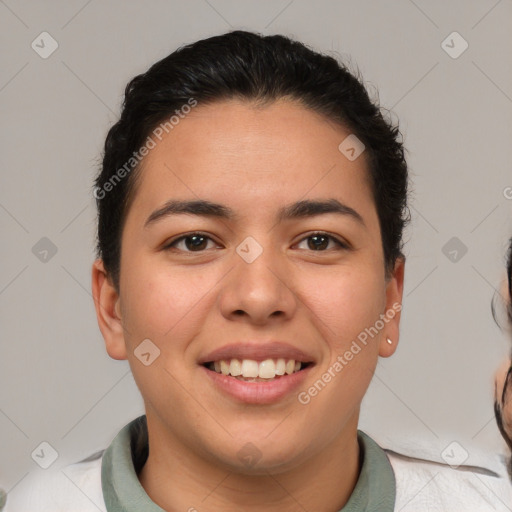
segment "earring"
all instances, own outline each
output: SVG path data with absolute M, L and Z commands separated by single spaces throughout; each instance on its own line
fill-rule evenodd
M 387 338 L 387 343 L 391 345 L 392 343 L 393 345 L 393 341 L 389 338 Z

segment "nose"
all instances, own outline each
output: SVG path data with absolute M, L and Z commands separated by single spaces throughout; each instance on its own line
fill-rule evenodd
M 257 325 L 264 325 L 270 322 L 283 321 L 292 318 L 297 308 L 298 300 L 293 288 L 291 269 L 287 267 L 284 256 L 269 248 L 265 248 L 257 258 L 252 261 L 244 258 L 235 253 L 233 258 L 235 267 L 226 277 L 219 292 L 220 307 L 223 315 L 230 320 L 242 321 Z

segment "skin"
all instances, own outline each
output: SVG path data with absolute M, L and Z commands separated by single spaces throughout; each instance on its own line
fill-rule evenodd
M 506 379 L 509 369 L 512 365 L 512 360 L 507 357 L 502 363 L 497 371 L 495 378 L 495 383 L 496 397 L 501 407 L 503 426 L 510 439 L 512 440 L 512 389 L 510 389 L 510 383 L 505 394 L 505 400 L 502 402 L 503 391 L 505 386 Z
M 357 335 L 402 300 L 404 262 L 398 259 L 390 277 L 385 275 L 379 222 L 369 183 L 365 154 L 350 162 L 337 147 L 350 132 L 292 101 L 282 100 L 260 109 L 247 102 L 231 100 L 196 107 L 145 157 L 141 179 L 123 231 L 119 294 L 111 284 L 100 259 L 92 265 L 92 286 L 99 326 L 111 358 L 128 360 L 145 404 L 151 453 L 138 478 L 152 500 L 165 510 L 236 511 L 295 511 L 301 506 L 308 510 L 331 512 L 345 505 L 356 483 L 360 469 L 357 432 L 360 404 L 372 377 L 379 356 L 388 357 L 397 349 L 400 312 L 306 405 L 299 403 L 296 391 L 269 405 L 243 404 L 215 389 L 197 359 L 214 349 L 236 341 L 281 339 L 310 354 L 316 361 L 300 391 L 306 390 L 348 349 Z M 225 204 L 240 216 L 236 221 L 176 214 L 144 229 L 146 218 L 170 199 L 201 199 Z M 359 212 L 365 224 L 349 216 L 330 213 L 276 223 L 276 210 L 298 200 L 335 198 Z M 147 367 L 134 356 L 135 348 L 147 337 L 160 348 L 160 356 Z M 235 249 L 249 235 L 261 245 L 263 253 L 251 264 L 243 260 Z M 162 247 L 183 235 L 199 230 L 210 237 L 199 252 L 182 240 L 171 250 Z M 319 229 L 348 244 L 350 249 L 339 248 L 332 238 L 318 251 L 308 237 Z M 237 455 L 249 441 L 257 448 L 260 459 L 248 468 Z

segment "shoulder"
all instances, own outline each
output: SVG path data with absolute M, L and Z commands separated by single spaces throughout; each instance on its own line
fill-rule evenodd
M 49 469 L 34 473 L 30 473 L 9 492 L 3 512 L 25 512 L 29 510 L 33 512 L 80 512 L 107 512 L 103 496 L 101 482 L 101 466 L 104 449 L 81 461 L 58 469 Z
M 504 462 L 498 457 L 489 456 L 487 464 L 475 466 L 452 466 L 438 461 L 401 454 L 389 449 L 384 449 L 387 455 L 395 474 L 396 486 L 396 498 L 395 509 L 403 512 L 469 510 L 473 512 L 493 510 L 498 511 L 509 511 L 512 503 L 512 485 L 507 475 Z

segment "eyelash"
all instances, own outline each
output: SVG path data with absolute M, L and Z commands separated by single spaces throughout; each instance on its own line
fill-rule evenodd
M 348 244 L 340 240 L 326 232 L 318 231 L 310 234 L 299 241 L 298 244 L 306 240 L 315 236 L 323 236 L 335 242 L 338 246 L 339 250 L 349 250 L 350 248 Z M 173 246 L 179 242 L 192 237 L 198 235 L 212 241 L 215 241 L 205 233 L 201 232 L 191 232 L 176 239 L 172 241 L 168 244 L 163 247 L 163 250 L 175 250 L 182 251 L 179 249 L 175 249 Z M 187 250 L 181 252 L 189 253 L 191 254 L 204 252 L 208 249 L 197 251 L 193 251 Z M 328 248 L 323 250 L 319 250 L 317 251 L 311 250 L 311 252 L 329 252 Z

